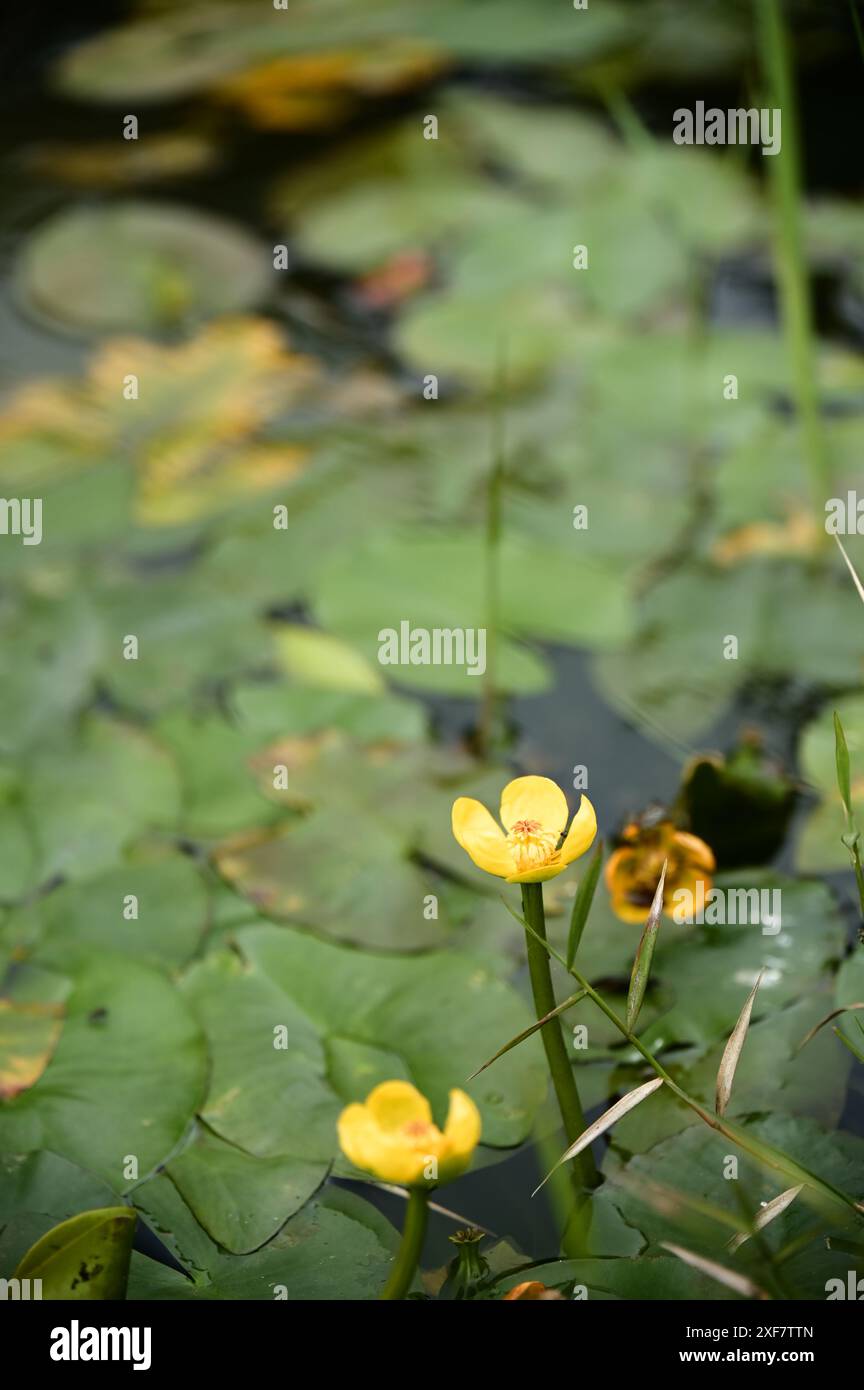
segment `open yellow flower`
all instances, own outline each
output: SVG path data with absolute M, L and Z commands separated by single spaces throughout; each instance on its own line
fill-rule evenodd
M 709 846 L 697 836 L 677 829 L 671 821 L 665 820 L 649 825 L 632 823 L 622 833 L 622 844 L 610 856 L 604 870 L 613 910 L 622 921 L 643 924 L 650 909 L 664 862 L 668 861 L 664 888 L 663 913 L 674 917 L 675 892 L 686 888 L 696 899 L 700 892 L 707 896 L 712 886 L 711 874 L 716 867 L 715 858 Z
M 501 828 L 484 805 L 475 799 L 462 797 L 455 801 L 452 812 L 452 827 L 455 838 L 479 868 L 513 883 L 536 883 L 555 877 L 589 848 L 596 834 L 597 824 L 595 812 L 589 800 L 583 796 L 565 837 L 561 838 L 567 825 L 569 812 L 565 795 L 555 782 L 545 777 L 530 775 L 511 780 L 502 792 L 500 810 Z
M 409 1082 L 395 1080 L 378 1084 L 363 1102 L 350 1104 L 342 1112 L 338 1121 L 339 1142 L 345 1156 L 357 1167 L 370 1173 L 380 1181 L 409 1186 L 433 1186 L 453 1179 L 467 1169 L 480 1138 L 481 1118 L 474 1101 L 462 1090 L 454 1089 L 449 1092 L 449 1111 L 443 1132 L 435 1125 L 428 1099 Z

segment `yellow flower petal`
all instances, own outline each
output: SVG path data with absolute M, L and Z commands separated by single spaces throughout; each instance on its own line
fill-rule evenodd
M 568 808 L 565 795 L 555 782 L 545 777 L 530 775 L 514 779 L 504 787 L 501 797 L 500 812 L 501 821 L 508 832 L 516 822 L 525 820 L 536 821 L 545 829 L 560 835 L 566 824 L 568 816 Z
M 385 1182 L 409 1185 L 422 1181 L 426 1154 L 413 1143 L 406 1142 L 399 1134 L 383 1130 L 377 1123 L 366 1105 L 354 1103 L 342 1111 L 337 1124 L 340 1147 L 347 1158 L 358 1168 Z M 438 1146 L 426 1146 L 432 1153 Z M 440 1135 L 436 1129 L 435 1133 L 440 1143 Z
M 544 882 L 559 875 L 566 867 L 565 863 L 559 857 L 554 864 L 534 868 L 508 876 L 506 882 L 517 884 L 539 882 Z
M 574 816 L 568 832 L 559 852 L 562 863 L 566 866 L 585 853 L 595 838 L 597 830 L 597 820 L 593 806 L 586 796 L 582 796 L 578 810 Z
M 515 863 L 511 848 L 501 829 L 485 806 L 475 799 L 462 797 L 455 800 L 452 811 L 452 828 L 455 839 L 478 867 L 499 877 L 506 878 L 512 873 Z
M 460 1089 L 452 1089 L 449 1094 L 449 1108 L 444 1133 L 454 1154 L 470 1158 L 480 1138 L 482 1124 L 479 1111 L 472 1098 Z
M 622 922 L 630 924 L 644 925 L 651 907 L 641 906 L 631 903 L 625 895 L 612 894 L 611 906 L 614 913 Z
M 366 1099 L 365 1108 L 374 1122 L 384 1132 L 397 1131 L 412 1123 L 432 1124 L 431 1108 L 426 1097 L 409 1082 L 401 1080 L 392 1080 L 377 1085 Z
M 682 831 L 675 832 L 673 844 L 681 850 L 690 864 L 710 872 L 716 870 L 716 862 L 713 852 L 705 842 L 695 835 Z

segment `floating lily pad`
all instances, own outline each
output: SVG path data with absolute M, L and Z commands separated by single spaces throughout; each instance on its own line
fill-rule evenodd
M 113 867 L 94 878 L 65 885 L 10 915 L 0 930 L 0 939 L 30 959 L 64 970 L 84 952 L 100 950 L 150 963 L 174 967 L 186 962 L 200 944 L 208 916 L 208 897 L 201 872 L 188 858 L 172 856 L 150 862 Z
M 42 1299 L 68 1301 L 121 1300 L 125 1298 L 131 1252 L 137 1218 L 134 1211 L 126 1207 L 114 1206 L 80 1213 L 52 1228 L 26 1253 L 15 1271 L 15 1278 L 39 1280 Z
M 111 867 L 127 844 L 151 829 L 172 827 L 176 820 L 179 798 L 176 774 L 168 755 L 150 736 L 129 725 L 96 716 L 82 725 L 74 741 L 67 733 L 44 741 L 26 764 L 21 801 L 36 828 L 41 877 L 44 881 L 59 873 L 79 880 Z
M 692 740 L 720 717 L 736 690 L 751 676 L 786 676 L 821 684 L 858 684 L 864 664 L 853 644 L 837 643 L 836 632 L 853 629 L 860 620 L 860 601 L 850 585 L 843 586 L 835 574 L 809 575 L 795 565 L 751 562 L 732 571 L 690 566 L 660 583 L 646 595 L 642 607 L 639 637 L 627 649 L 598 658 L 594 668 L 601 690 L 615 708 L 639 723 L 650 737 Z M 728 638 L 737 640 L 737 656 L 729 659 L 724 652 Z
M 209 1038 L 213 1068 L 210 1095 L 201 1116 L 217 1135 L 249 1153 L 269 1157 L 288 1154 L 327 1163 L 336 1155 L 336 1118 L 342 1105 L 368 1094 L 367 1076 L 351 1074 L 352 1090 L 336 1094 L 330 1076 L 329 1048 L 340 1039 L 393 1054 L 393 1061 L 430 1099 L 437 1115 L 446 1109 L 447 1095 L 507 1038 L 527 1026 L 527 1012 L 510 988 L 472 958 L 440 953 L 411 958 L 375 956 L 328 944 L 287 928 L 263 926 L 241 929 L 236 936 L 242 960 L 235 953 L 213 954 L 189 973 L 185 990 Z M 526 1136 L 545 1087 L 535 1047 L 530 1042 L 502 1059 L 494 1071 L 467 1085 L 483 1115 L 483 1143 L 493 1147 L 514 1145 Z M 288 1050 L 273 1046 L 279 1026 L 287 1029 Z
M 235 312 L 258 303 L 266 292 L 271 268 L 269 255 L 247 232 L 215 216 L 172 205 L 129 201 L 106 208 L 77 207 L 60 213 L 33 232 L 18 262 L 18 288 L 26 306 L 56 327 L 75 332 L 99 332 L 134 329 L 151 331 L 213 315 Z M 136 363 L 130 359 L 125 371 L 136 372 Z M 120 398 L 123 385 L 122 375 L 115 386 Z
M 405 698 L 290 687 L 279 681 L 235 686 L 227 718 L 223 712 L 204 711 L 200 715 L 178 711 L 165 717 L 159 725 L 159 740 L 172 751 L 181 779 L 184 828 L 193 835 L 221 837 L 278 821 L 283 815 L 272 794 L 272 765 L 269 784 L 262 778 L 260 758 L 263 749 L 284 739 L 314 749 L 315 737 L 327 730 L 340 730 L 360 746 L 393 741 L 396 745 L 423 741 L 426 722 L 421 706 Z
M 0 1101 L 9 1101 L 36 1084 L 50 1061 L 62 1032 L 64 1011 L 62 1005 L 54 1003 L 17 1002 L 0 997 Z
M 0 639 L 5 650 L 15 652 L 15 661 L 7 662 L 0 701 L 0 753 L 19 754 L 42 735 L 52 733 L 58 723 L 84 706 L 90 697 L 102 649 L 103 634 L 98 616 L 83 595 L 49 595 L 8 603 L 0 616 Z
M 140 963 L 103 954 L 75 971 L 63 1032 L 50 1066 L 34 1086 L 0 1108 L 0 1150 L 16 1153 L 46 1148 L 92 1171 L 119 1193 L 130 1187 L 129 1158 L 135 1159 L 140 1178 L 166 1157 L 185 1132 L 205 1086 L 206 1059 L 203 1039 L 183 998 L 162 974 Z
M 384 681 L 380 671 L 363 660 L 352 648 L 327 634 L 311 628 L 290 624 L 275 628 L 274 639 L 280 664 L 299 684 L 319 689 L 334 689 L 367 694 L 384 692 Z
M 116 1192 L 96 1176 L 54 1153 L 43 1152 L 17 1155 L 0 1153 L 0 1277 L 9 1277 L 29 1248 L 55 1224 L 85 1210 L 111 1205 L 116 1199 Z
M 240 837 L 221 844 L 214 859 L 222 875 L 266 916 L 295 922 L 337 939 L 376 949 L 411 951 L 442 944 L 443 923 L 428 919 L 424 911 L 428 881 L 401 851 L 398 841 L 381 826 L 346 816 L 341 821 L 332 811 L 302 818 L 286 832 Z M 335 847 L 350 844 L 350 853 L 341 856 Z
M 291 1157 L 255 1158 L 203 1131 L 188 1148 L 172 1160 L 166 1171 L 201 1225 L 223 1248 L 235 1254 L 248 1253 L 266 1244 L 320 1185 L 325 1171 L 320 1163 Z
M 389 1273 L 398 1239 L 395 1231 L 377 1209 L 355 1194 L 330 1188 L 321 1198 L 308 1204 L 292 1218 L 274 1240 L 258 1252 L 241 1258 L 212 1251 L 205 1271 L 193 1282 L 171 1269 L 140 1256 L 133 1256 L 129 1293 L 131 1299 L 179 1300 L 252 1299 L 303 1301 L 377 1299 Z
M 382 646 L 381 631 L 389 629 L 399 634 L 404 621 L 410 628 L 451 630 L 486 629 L 482 535 L 449 533 L 445 538 L 419 528 L 415 533 L 384 534 L 362 542 L 354 552 L 337 557 L 316 586 L 315 609 L 324 626 L 354 643 L 374 660 Z M 536 691 L 541 673 L 536 660 L 510 640 L 511 635 L 606 648 L 626 639 L 632 618 L 625 586 L 614 567 L 580 558 L 577 544 L 570 551 L 513 537 L 504 540 L 500 554 L 502 640 L 496 672 L 496 685 L 503 690 Z M 475 676 L 469 675 L 467 655 L 460 664 L 412 664 L 399 649 L 399 663 L 382 668 L 396 683 L 478 697 L 482 688 L 479 647 L 475 652 Z

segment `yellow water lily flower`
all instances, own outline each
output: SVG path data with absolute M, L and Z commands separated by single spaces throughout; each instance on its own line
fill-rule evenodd
M 643 925 L 651 905 L 665 860 L 667 864 L 662 911 L 666 916 L 674 917 L 675 892 L 686 888 L 696 900 L 700 894 L 707 896 L 712 886 L 711 876 L 717 865 L 709 846 L 697 836 L 680 830 L 668 819 L 651 824 L 632 823 L 621 833 L 622 844 L 611 855 L 606 865 L 605 876 L 613 910 L 622 921 Z
M 408 1081 L 394 1080 L 377 1085 L 363 1103 L 349 1104 L 338 1119 L 338 1137 L 343 1154 L 357 1167 L 370 1173 L 380 1181 L 409 1186 L 433 1186 L 455 1178 L 467 1169 L 481 1135 L 481 1118 L 475 1102 L 462 1090 L 454 1089 L 449 1092 L 449 1110 L 443 1132 L 435 1125 L 428 1099 Z
M 562 842 L 569 815 L 566 797 L 555 782 L 543 776 L 529 775 L 512 780 L 502 791 L 500 807 L 501 828 L 484 805 L 475 799 L 462 797 L 455 801 L 452 812 L 452 826 L 454 837 L 478 867 L 511 883 L 534 883 L 554 878 L 588 849 L 596 835 L 597 823 L 594 808 L 584 795 Z

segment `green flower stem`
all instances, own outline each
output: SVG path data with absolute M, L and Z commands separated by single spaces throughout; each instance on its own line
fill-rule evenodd
M 428 1195 L 425 1189 L 414 1187 L 410 1191 L 401 1242 L 392 1271 L 380 1296 L 382 1300 L 402 1300 L 410 1288 L 421 1257 L 428 1217 Z
M 546 938 L 545 916 L 541 883 L 522 884 L 522 901 L 525 924 L 532 929 L 526 931 L 527 958 L 537 1019 L 542 1019 L 557 1007 L 551 977 Z M 549 1020 L 541 1030 L 546 1056 L 568 1143 L 572 1144 L 585 1130 L 586 1124 L 572 1065 L 567 1053 L 560 1016 Z M 585 1151 L 574 1160 L 574 1169 L 585 1188 L 597 1186 L 598 1175 L 590 1149 Z

